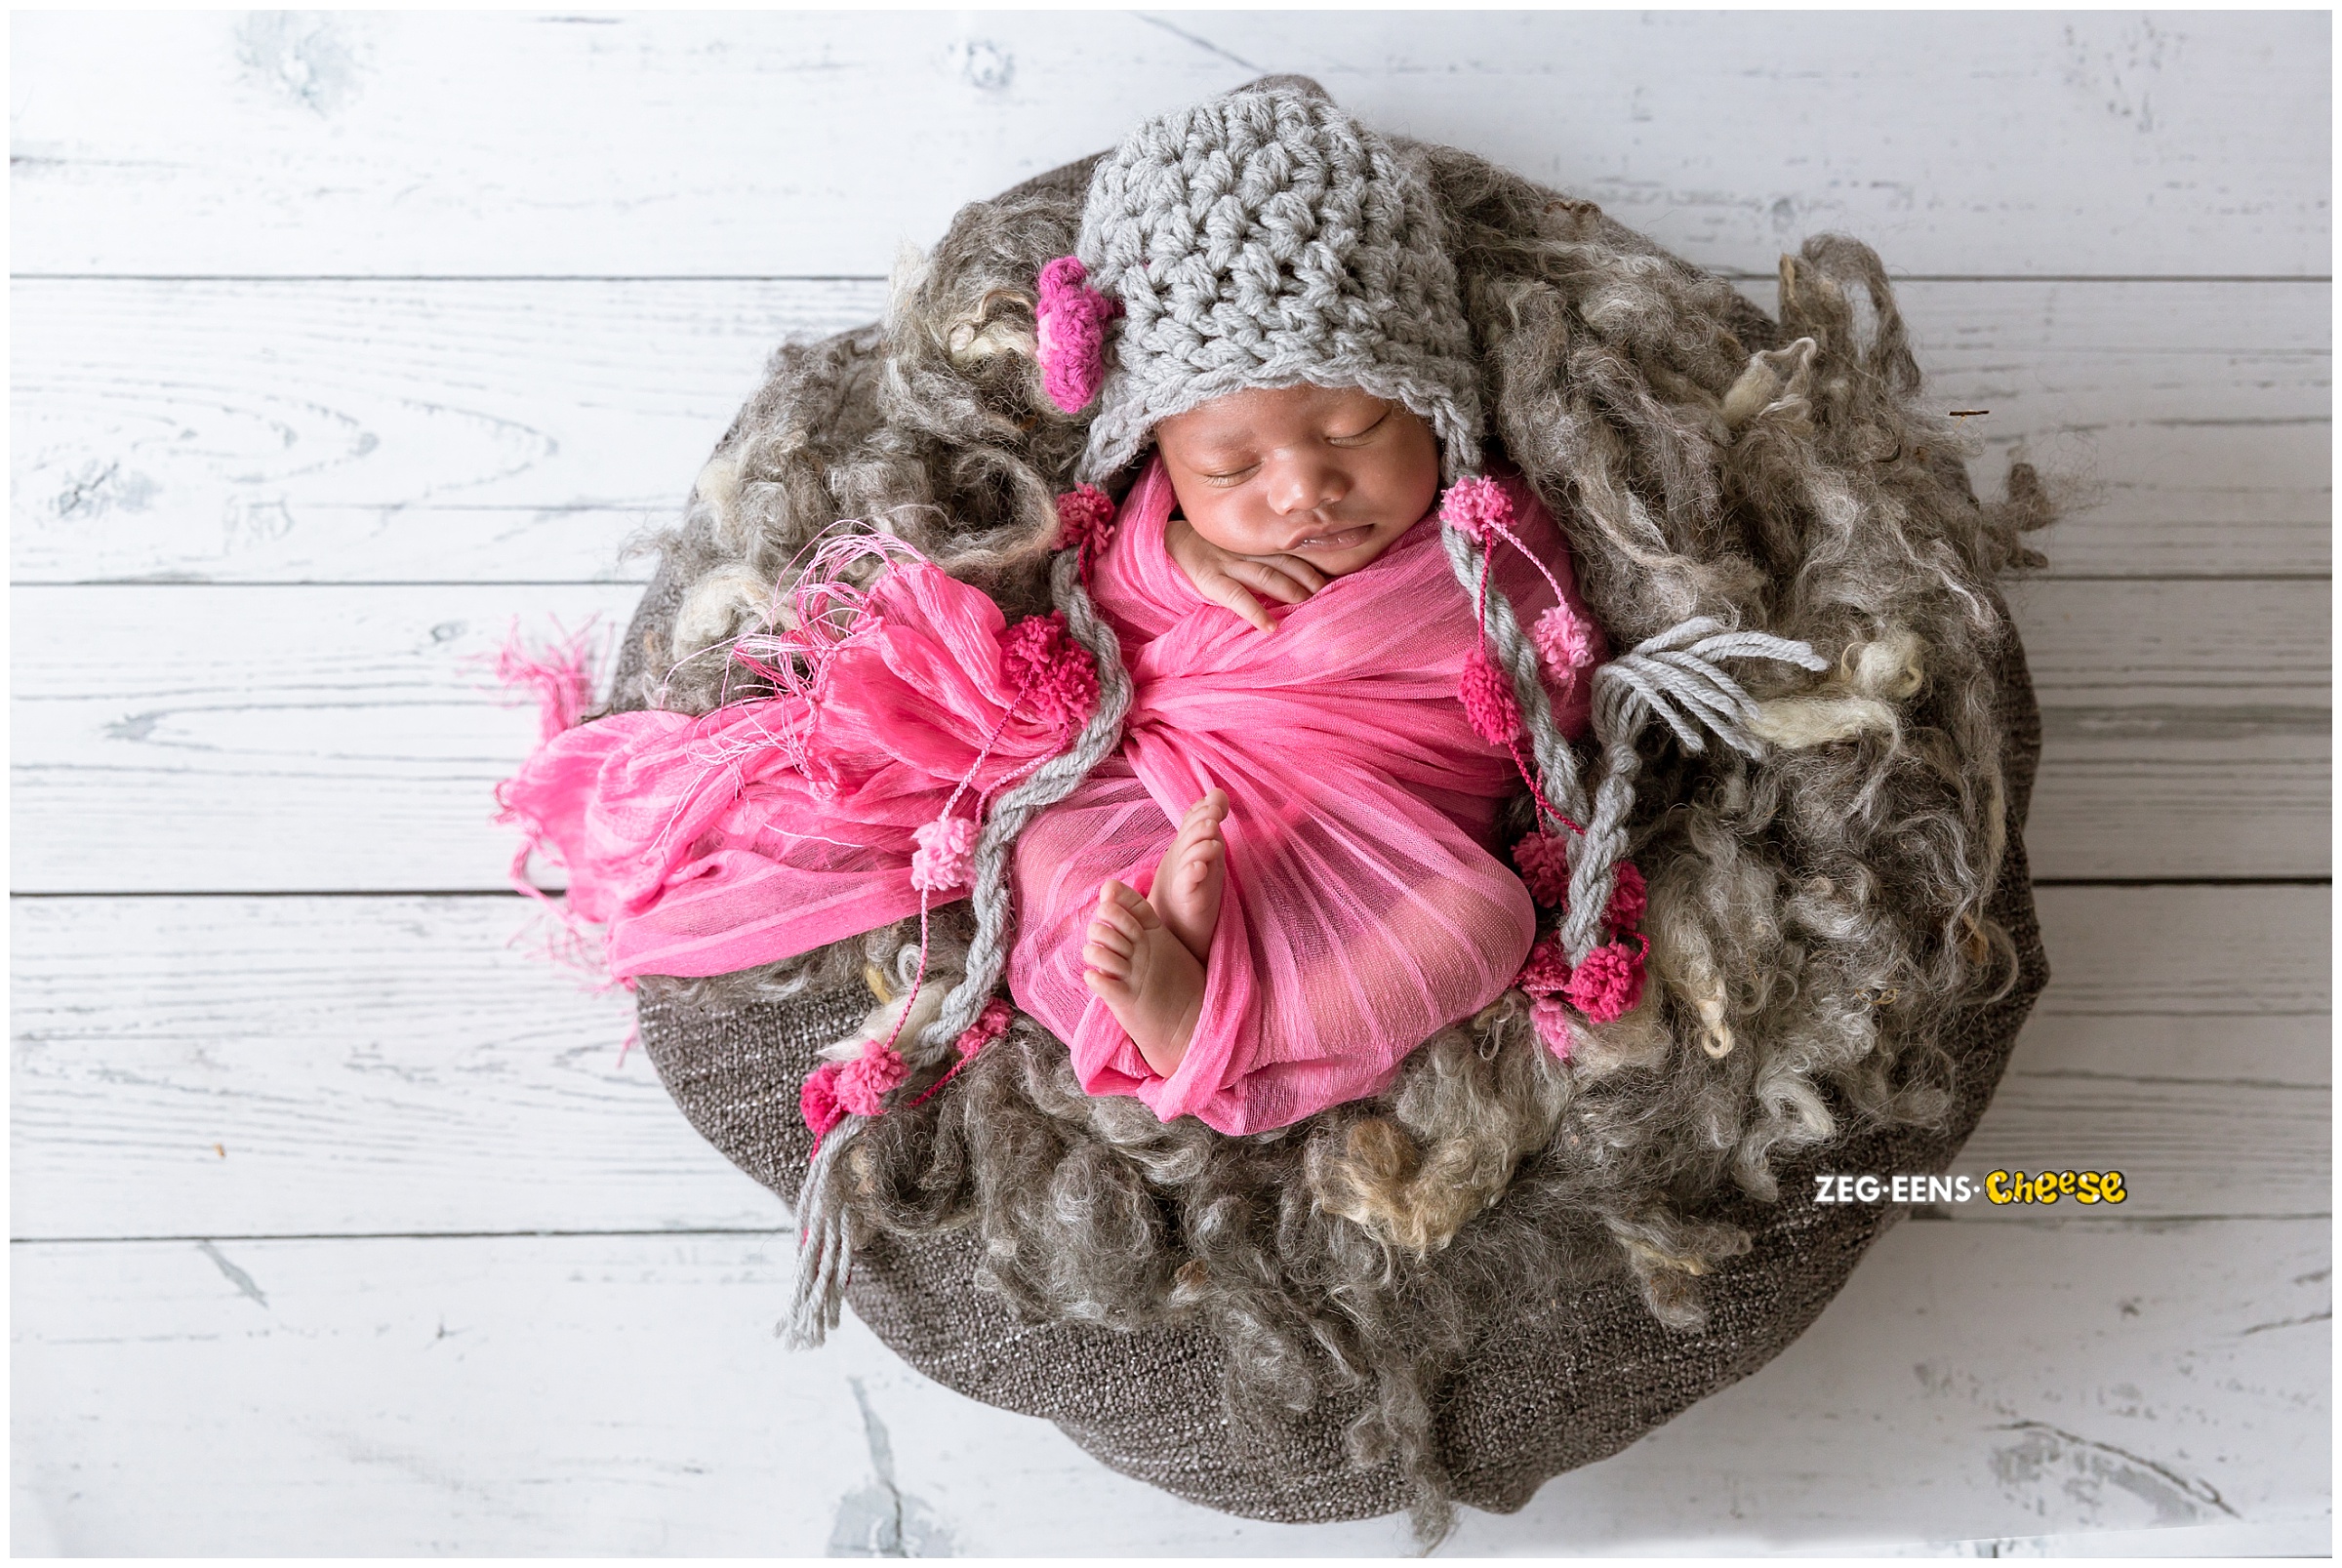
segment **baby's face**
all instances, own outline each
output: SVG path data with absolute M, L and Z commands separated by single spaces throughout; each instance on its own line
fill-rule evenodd
M 1438 491 L 1438 445 L 1429 425 L 1410 411 L 1355 388 L 1334 389 L 1306 385 L 1232 394 L 1158 423 L 1153 432 L 1184 517 L 1204 541 L 1238 555 L 1297 555 L 1330 578 L 1356 571 L 1371 562 L 1426 514 Z

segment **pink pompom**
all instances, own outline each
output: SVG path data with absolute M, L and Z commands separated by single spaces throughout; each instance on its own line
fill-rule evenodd
M 1531 1004 L 1531 1021 L 1539 1036 L 1556 1058 L 1565 1062 L 1570 1059 L 1573 1046 L 1572 1028 L 1567 1011 L 1558 1000 L 1541 999 Z
M 848 1113 L 873 1118 L 884 1110 L 884 1096 L 900 1084 L 908 1073 L 908 1067 L 898 1051 L 873 1040 L 861 1057 L 843 1066 L 835 1082 L 836 1104 Z
M 1564 838 L 1557 834 L 1536 832 L 1514 843 L 1513 859 L 1534 901 L 1545 907 L 1559 908 L 1565 905 L 1569 878 L 1569 867 Z
M 1520 733 L 1522 722 L 1519 707 L 1511 687 L 1510 678 L 1489 661 L 1483 652 L 1476 647 L 1468 654 L 1458 689 L 1472 729 L 1492 744 L 1509 745 Z
M 970 1058 L 1005 1033 L 1013 1020 L 1013 1010 L 1007 1002 L 994 998 L 987 1003 L 974 1023 L 958 1036 L 954 1046 L 963 1060 Z
M 1557 939 L 1549 936 L 1536 943 L 1515 979 L 1514 985 L 1533 998 L 1541 1000 L 1558 995 L 1566 991 L 1571 980 L 1571 968 L 1561 951 Z
M 818 1141 L 828 1135 L 846 1114 L 838 1100 L 837 1083 L 842 1065 L 834 1062 L 824 1062 L 805 1079 L 800 1092 L 800 1110 L 806 1125 Z
M 1572 973 L 1567 989 L 1568 1001 L 1595 1023 L 1611 1023 L 1633 1009 L 1640 1000 L 1644 986 L 1644 966 L 1641 951 L 1623 943 L 1612 943 L 1594 948 Z
M 1092 485 L 1084 484 L 1055 498 L 1060 526 L 1056 549 L 1078 548 L 1081 578 L 1086 584 L 1096 562 L 1110 543 L 1114 518 L 1114 505 L 1106 493 Z
M 912 829 L 915 847 L 909 873 L 912 887 L 923 892 L 943 892 L 969 886 L 972 853 L 978 834 L 977 824 L 969 817 L 946 816 Z
M 1086 723 L 1098 701 L 1099 683 L 1094 660 L 1086 648 L 1070 637 L 1064 615 L 1053 611 L 1049 615 L 1030 617 L 1011 627 L 1002 640 L 1003 674 L 1007 684 L 1023 693 L 1020 704 L 1042 723 L 1056 728 L 1061 735 L 1070 735 Z
M 1530 639 L 1539 651 L 1549 674 L 1557 684 L 1566 684 L 1595 661 L 1595 635 L 1593 626 L 1564 601 L 1545 611 L 1532 625 Z
M 1050 261 L 1039 272 L 1036 303 L 1037 352 L 1048 396 L 1063 412 L 1075 413 L 1095 399 L 1105 380 L 1106 324 L 1122 314 L 1121 302 L 1086 285 L 1086 267 L 1077 258 L 1067 256 Z
M 1631 863 L 1621 862 L 1614 867 L 1615 883 L 1606 914 L 1607 923 L 1613 932 L 1630 932 L 1638 930 L 1647 906 L 1647 885 L 1640 871 Z
M 1476 543 L 1486 543 L 1492 536 L 1492 528 L 1511 530 L 1514 515 L 1510 501 L 1499 482 L 1485 477 L 1475 476 L 1460 480 L 1442 496 L 1439 514 L 1441 521 Z

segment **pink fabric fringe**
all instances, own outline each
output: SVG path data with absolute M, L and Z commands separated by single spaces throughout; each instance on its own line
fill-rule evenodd
M 563 633 L 556 624 L 554 641 L 540 651 L 531 651 L 523 642 L 516 619 L 496 657 L 495 676 L 504 686 L 533 695 L 539 708 L 541 743 L 577 725 L 593 704 L 595 688 L 591 648 L 597 623 L 592 620 L 574 633 Z

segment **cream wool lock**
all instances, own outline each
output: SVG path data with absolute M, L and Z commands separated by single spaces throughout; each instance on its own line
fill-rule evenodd
M 1787 1344 L 1859 1258 L 1878 1217 L 1813 1207 L 1798 1162 L 1828 1151 L 1839 1168 L 1939 1170 L 1975 1117 L 2043 973 L 2017 837 L 2038 732 L 1994 575 L 2033 559 L 2017 539 L 2048 512 L 2025 469 L 1997 505 L 1974 499 L 1950 422 L 1927 413 L 1881 266 L 1854 242 L 1821 239 L 1783 263 L 1780 322 L 1592 210 L 1454 150 L 1377 139 L 1306 85 L 1282 79 L 1150 124 L 1119 151 L 964 209 L 933 255 L 904 271 L 886 323 L 777 354 L 771 377 L 720 444 L 630 635 L 613 704 L 707 712 L 737 691 L 733 640 L 765 634 L 812 543 L 846 517 L 904 540 L 1017 615 L 1056 607 L 1098 663 L 1099 704 L 1072 746 L 999 798 L 973 849 L 974 899 L 808 955 L 730 976 L 641 982 L 644 1041 L 684 1109 L 726 1152 L 798 1205 L 808 1237 L 798 1326 L 831 1321 L 841 1293 L 903 1353 L 963 1390 L 1057 1419 L 1108 1463 L 1212 1505 L 1270 1518 L 1344 1517 L 1406 1507 L 1434 1534 L 1453 1500 L 1515 1508 L 1545 1475 L 1608 1452 Z M 1387 1094 L 1240 1140 L 1080 1090 L 1062 1046 L 1022 1015 L 971 1049 L 1011 932 L 1002 866 L 1018 831 L 1111 746 L 1128 682 L 1089 605 L 1059 502 L 1078 477 L 1114 480 L 1188 386 L 1174 361 L 1219 391 L 1338 375 L 1404 404 L 1439 429 L 1451 479 L 1477 471 L 1483 431 L 1551 507 L 1618 658 L 1595 676 L 1596 748 L 1581 758 L 1543 717 L 1535 634 L 1487 594 L 1486 632 L 1518 707 L 1539 787 L 1584 833 L 1556 832 L 1569 879 L 1561 956 L 1578 965 L 1595 948 L 1620 863 L 1642 869 L 1653 985 L 1620 1018 L 1581 1017 L 1567 1062 L 1542 1047 L 1519 989 L 1416 1050 Z M 1174 208 L 1158 183 L 1216 117 L 1221 141 L 1294 181 L 1245 206 L 1190 188 L 1192 221 L 1131 224 L 1173 252 L 1151 278 L 1114 227 L 1118 203 Z M 799 1100 L 824 1045 L 896 1037 L 908 1069 L 879 1113 L 836 1123 L 809 1173 Z M 1441 540 L 1460 590 L 1477 602 L 1496 538 L 1450 526 Z M 1358 238 L 1347 261 L 1299 238 L 1331 189 L 1327 230 Z M 1121 307 L 1050 308 L 1051 292 L 1081 288 Z M 1542 845 L 1524 794 L 1506 837 Z M 1094 421 L 1061 403 L 1090 387 Z M 1558 874 L 1541 848 L 1523 873 Z

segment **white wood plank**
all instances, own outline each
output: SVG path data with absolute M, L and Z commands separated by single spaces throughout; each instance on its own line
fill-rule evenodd
M 2043 757 L 2026 836 L 2039 877 L 2323 876 L 2330 870 L 2330 588 L 2324 582 L 2034 583 L 2017 584 L 2010 595 L 2043 710 Z
M 670 1102 L 641 1050 L 626 1050 L 633 1000 L 625 990 L 590 995 L 587 978 L 547 958 L 548 922 L 521 899 L 470 898 L 15 901 L 12 918 L 18 964 L 13 1016 L 12 1233 L 20 1236 L 485 1231 L 787 1226 L 787 1209 L 699 1139 Z
M 447 890 L 502 887 L 513 840 L 492 823 L 491 791 L 535 743 L 534 714 L 505 706 L 480 665 L 514 623 L 623 625 L 636 589 L 614 585 L 108 586 L 17 588 L 14 592 L 16 892 Z M 2028 838 L 2039 877 L 2319 876 L 2328 864 L 2328 587 L 2323 582 L 2075 582 L 2023 584 L 2018 611 L 2047 718 L 2045 756 Z
M 899 237 L 933 235 L 959 203 L 1113 142 L 1140 117 L 1277 69 L 1311 72 L 1371 124 L 1468 147 L 1592 199 L 1704 263 L 1763 270 L 1807 233 L 1836 227 L 1865 235 L 1904 267 L 1932 273 L 2323 274 L 2329 269 L 2327 22 L 2321 14 L 1926 14 L 1216 13 L 1170 20 L 1130 13 L 786 14 L 176 16 L 124 32 L 94 17 L 29 15 L 13 39 L 14 262 L 19 271 L 191 274 L 864 274 L 884 271 Z
M 13 284 L 13 564 L 16 581 L 575 581 L 645 577 L 648 563 L 619 561 L 620 543 L 646 522 L 668 519 L 779 339 L 874 320 L 884 301 L 876 281 L 255 282 L 33 279 Z M 1980 441 L 1977 483 L 1997 494 L 2012 454 L 2031 458 L 2073 497 L 2070 519 L 2040 541 L 2058 573 L 2099 576 L 2323 574 L 2329 567 L 2330 291 L 2320 284 L 1915 282 L 1900 293 L 1940 406 L 1991 410 L 1963 426 Z M 1749 294 L 1770 308 L 1772 287 L 1750 283 Z
M 786 1244 L 746 1238 L 583 1238 L 18 1245 L 12 1272 L 14 1527 L 75 1553 L 802 1554 L 890 1547 L 911 1554 L 1389 1552 L 1405 1546 L 1399 1521 L 1283 1528 L 1220 1517 L 1104 1471 L 1052 1428 L 949 1395 L 899 1365 L 852 1320 L 825 1351 L 792 1358 L 770 1335 L 787 1285 Z M 1450 1550 L 1465 1555 L 1602 1550 L 1821 1549 L 2151 1527 L 2293 1526 L 2327 1497 L 2329 1244 L 2322 1222 L 2231 1223 L 2164 1227 L 1905 1226 L 1887 1235 L 1814 1328 L 1768 1367 L 1689 1411 L 1619 1457 L 1553 1481 L 1518 1515 L 1467 1515 Z
M 2013 459 L 2033 462 L 2064 503 L 2066 517 L 2032 542 L 2049 557 L 2051 575 L 2208 577 L 2328 573 L 2331 566 L 2331 302 L 2327 285 L 2160 283 L 2027 285 L 1912 281 L 1897 291 L 1936 408 L 1989 410 L 1961 424 L 1983 447 L 1970 468 L 1980 492 L 1997 497 Z
M 537 717 L 497 688 L 489 662 L 513 625 L 581 627 L 598 614 L 607 647 L 623 627 L 639 588 L 617 584 L 559 587 L 138 587 L 15 590 L 15 891 L 432 890 L 501 888 L 515 841 L 494 823 L 493 788 L 536 743 Z M 103 820 L 110 825 L 98 835 L 67 825 Z M 89 617 L 125 617 L 101 627 Z
M 15 581 L 132 579 L 275 581 L 646 581 L 652 563 L 619 559 L 628 536 L 672 519 L 714 443 L 760 381 L 766 353 L 788 335 L 826 335 L 878 316 L 885 291 L 877 281 L 749 283 L 387 283 L 17 282 L 13 288 Z
M 13 909 L 12 1235 L 28 1238 L 752 1227 L 787 1224 L 783 1208 L 701 1142 L 667 1101 L 642 1053 L 618 1054 L 630 1018 L 623 993 L 592 997 L 523 937 L 537 918 L 517 898 L 18 899 Z M 2121 1219 L 2325 1213 L 2330 1189 L 2327 891 L 2283 887 L 2043 888 L 2039 899 L 2054 975 L 1992 1107 L 1956 1170 L 2121 1169 L 2130 1182 Z M 1942 1211 L 1961 1221 L 2004 1223 L 2040 1217 L 1977 1201 Z

